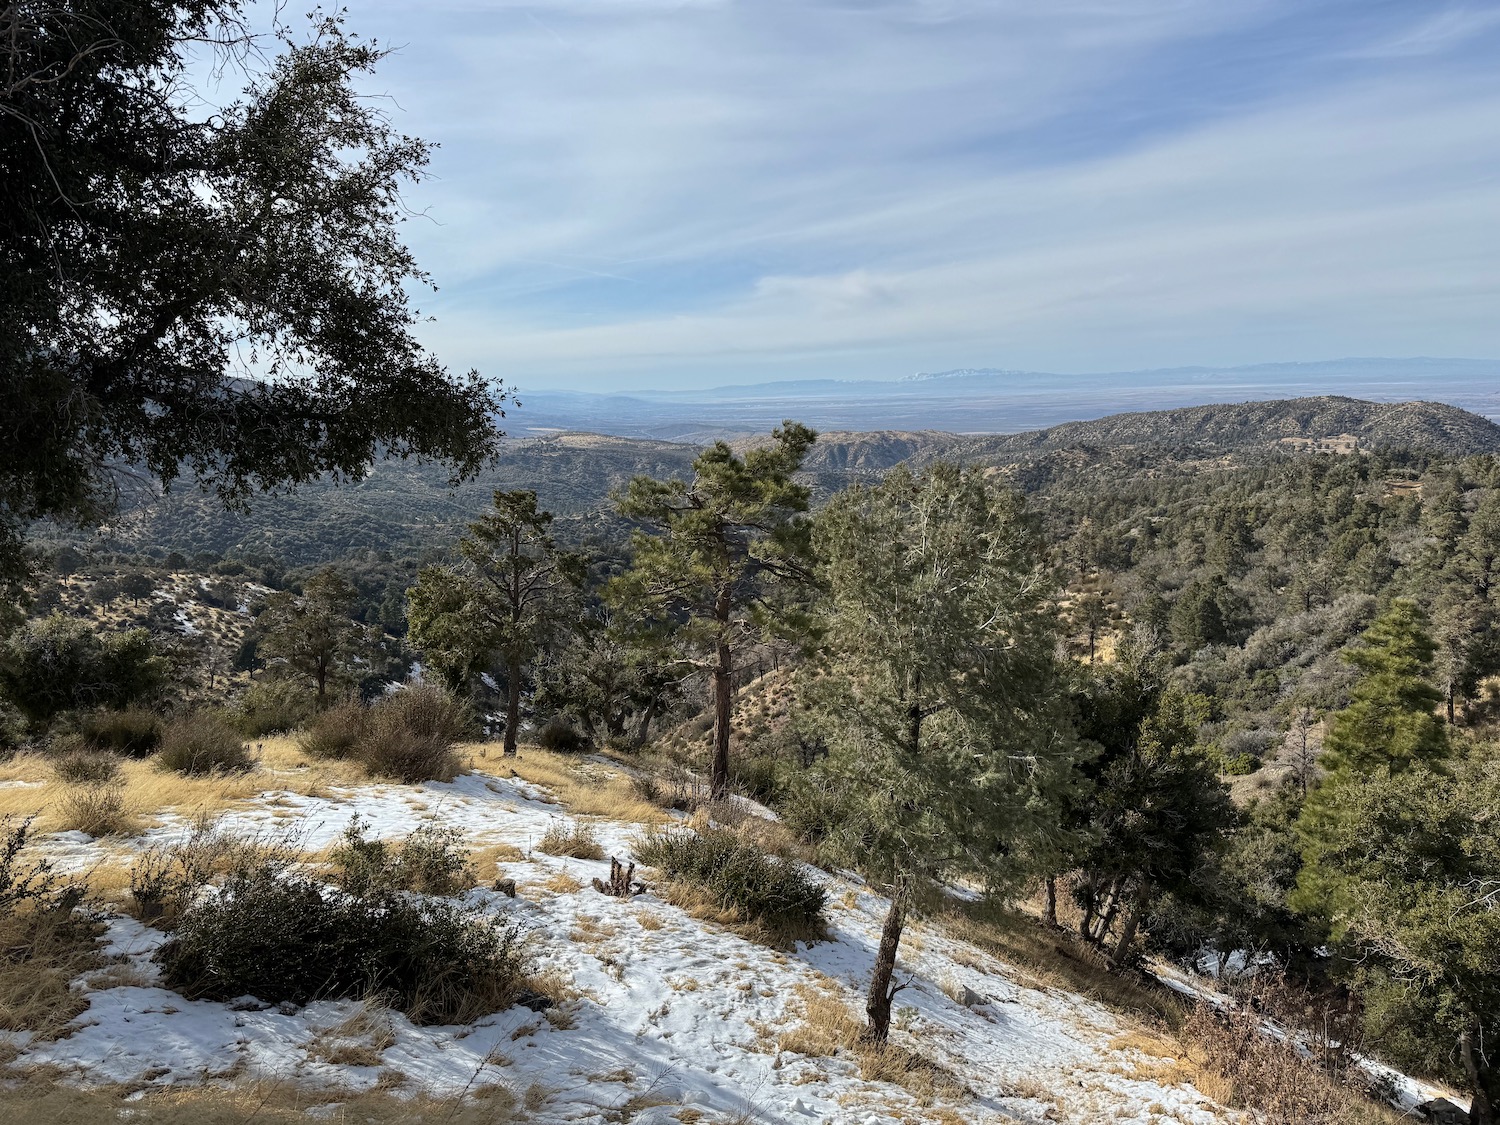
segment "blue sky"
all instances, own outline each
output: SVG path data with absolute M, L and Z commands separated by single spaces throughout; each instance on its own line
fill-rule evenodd
M 550 3 L 350 0 L 349 26 L 400 46 L 374 84 L 396 98 L 400 127 L 440 143 L 429 180 L 410 191 L 409 240 L 442 289 L 420 303 L 438 319 L 423 332 L 443 360 L 531 389 L 677 387 L 816 376 L 885 378 L 970 365 L 1077 372 L 1375 355 L 1500 355 L 1500 3 L 1279 0 L 554 0 Z

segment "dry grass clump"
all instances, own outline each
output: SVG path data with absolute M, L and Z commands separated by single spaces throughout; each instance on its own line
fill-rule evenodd
M 116 784 L 92 784 L 72 788 L 60 799 L 53 826 L 62 831 L 79 831 L 93 837 L 128 835 L 138 832 L 141 826 L 138 820 L 127 811 L 123 786 Z
M 120 772 L 120 760 L 114 753 L 75 746 L 53 754 L 50 758 L 53 771 L 59 781 L 72 784 L 107 783 L 115 780 Z
M 414 732 L 406 726 L 399 712 L 376 709 L 371 719 L 369 732 L 359 746 L 357 758 L 372 775 L 411 785 L 430 780 L 451 781 L 461 770 L 461 764 L 451 742 L 439 735 Z
M 796 989 L 801 1021 L 783 1031 L 777 1038 L 778 1050 L 814 1057 L 844 1056 L 855 1060 L 863 1080 L 890 1082 L 905 1089 L 926 1106 L 937 1096 L 953 1097 L 964 1093 L 962 1086 L 944 1069 L 910 1050 L 890 1043 L 874 1043 L 865 1038 L 865 1025 L 831 986 L 820 988 L 800 983 Z
M 558 754 L 528 746 L 517 756 L 505 758 L 500 755 L 498 744 L 483 744 L 472 747 L 471 767 L 517 777 L 550 790 L 557 800 L 575 814 L 595 816 L 647 825 L 662 824 L 669 819 L 659 807 L 642 798 L 625 775 L 616 767 L 588 758 Z
M 590 825 L 577 823 L 570 825 L 554 820 L 538 844 L 539 850 L 552 855 L 592 860 L 603 860 L 604 851 Z
M 346 699 L 319 713 L 296 742 L 309 757 L 317 759 L 347 759 L 355 757 L 359 746 L 367 732 L 369 714 L 367 709 L 356 699 Z
M 955 906 L 944 920 L 949 933 L 990 953 L 1007 964 L 1024 970 L 1031 983 L 1079 993 L 1117 1010 L 1133 1013 L 1173 1028 L 1180 1026 L 1189 1008 L 1180 996 L 1144 977 L 1111 971 L 1100 953 L 1068 931 L 1042 926 L 1038 921 L 992 901 L 984 900 Z
M 357 1012 L 333 1027 L 320 1032 L 309 1045 L 308 1052 L 311 1057 L 336 1065 L 365 1066 L 381 1066 L 383 1053 L 396 1043 L 396 1038 L 389 1009 L 376 996 L 365 1000 Z
M 1300 1054 L 1293 1042 L 1268 1036 L 1263 1032 L 1263 1015 L 1247 1007 L 1225 1012 L 1202 1003 L 1188 1018 L 1181 1033 L 1190 1060 L 1208 1075 L 1194 1084 L 1229 1107 L 1251 1109 L 1264 1125 L 1371 1125 L 1402 1120 L 1397 1114 L 1377 1104 L 1360 1091 L 1338 1082 Z
M 30 1032 L 41 1040 L 56 1038 L 88 1004 L 86 997 L 70 987 L 71 980 L 100 963 L 96 942 L 100 928 L 94 915 L 84 908 L 83 888 L 59 881 L 47 862 L 30 855 L 31 821 L 0 820 L 0 1030 Z
M 433 685 L 412 685 L 396 690 L 368 709 L 354 699 L 338 704 L 316 717 L 310 730 L 298 742 L 303 751 L 311 757 L 327 760 L 355 760 L 372 775 L 412 784 L 429 780 L 450 781 L 464 768 L 455 747 L 459 740 L 472 734 L 473 719 L 465 704 Z
M 51 1125 L 89 1125 L 126 1118 L 134 1125 L 307 1125 L 313 1107 L 332 1107 L 330 1119 L 365 1125 L 408 1125 L 412 1122 L 441 1122 L 445 1125 L 509 1125 L 520 1120 L 519 1098 L 504 1084 L 480 1084 L 458 1095 L 439 1097 L 408 1089 L 405 1082 L 387 1082 L 366 1093 L 300 1086 L 291 1080 L 276 1078 L 240 1079 L 230 1084 L 179 1085 L 144 1091 L 128 1086 L 81 1090 L 65 1084 L 43 1069 L 23 1074 L 0 1074 L 0 1120 Z
M 254 762 L 240 733 L 225 720 L 214 714 L 205 712 L 187 716 L 173 721 L 163 731 L 157 761 L 163 769 L 191 776 L 246 772 L 253 768 Z

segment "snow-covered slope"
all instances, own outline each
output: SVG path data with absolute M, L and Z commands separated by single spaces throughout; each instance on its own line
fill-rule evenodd
M 1234 1119 L 1186 1083 L 1187 1069 L 1123 1044 L 1133 1028 L 1108 1009 L 1074 994 L 1022 984 L 1025 976 L 936 928 L 917 926 L 902 945 L 912 985 L 900 994 L 893 1042 L 931 1063 L 936 1089 L 860 1077 L 860 1060 L 846 1050 L 823 1055 L 804 1025 L 815 1008 L 826 1021 L 831 999 L 858 1013 L 886 903 L 854 880 L 817 873 L 829 891 L 829 940 L 780 952 L 693 916 L 650 891 L 627 901 L 601 895 L 589 884 L 609 863 L 552 856 L 533 849 L 551 822 L 569 815 L 545 790 L 522 780 L 472 772 L 449 784 L 334 789 L 324 798 L 269 792 L 222 819 L 225 829 L 294 831 L 308 850 L 331 844 L 356 814 L 368 822 L 371 837 L 395 837 L 434 820 L 463 829 L 470 848 L 509 845 L 524 856 L 479 872 L 484 882 L 467 899 L 486 910 L 525 921 L 541 968 L 572 984 L 578 995 L 542 1014 L 518 1007 L 465 1027 L 415 1027 L 397 1013 L 371 1012 L 355 1001 L 321 1002 L 288 1012 L 251 1002 L 190 1001 L 159 986 L 150 956 L 165 936 L 123 915 L 109 921 L 109 942 L 120 962 L 87 980 L 90 1003 L 68 1036 L 47 1043 L 10 1033 L 19 1066 L 47 1064 L 78 1085 L 232 1082 L 267 1074 L 333 1091 L 392 1087 L 444 1096 L 503 1083 L 538 1121 L 671 1123 L 729 1121 L 870 1123 L 1034 1121 L 1209 1124 Z M 79 870 L 103 858 L 105 846 L 74 834 L 48 842 L 62 865 Z M 595 818 L 590 823 L 607 853 L 627 856 L 640 826 Z M 168 817 L 130 848 L 190 830 L 186 818 Z M 517 882 L 516 899 L 486 888 L 501 874 Z

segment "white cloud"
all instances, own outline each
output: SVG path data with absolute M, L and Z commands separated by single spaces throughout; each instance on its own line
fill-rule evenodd
M 438 221 L 410 228 L 419 256 L 444 285 L 431 338 L 446 359 L 531 383 L 603 381 L 622 373 L 630 384 L 791 372 L 894 374 L 919 367 L 994 363 L 1070 369 L 1381 353 L 1500 353 L 1493 299 L 1500 294 L 1500 83 L 1486 73 L 1421 60 L 1483 32 L 1494 11 L 1445 12 L 1407 27 L 1351 25 L 1337 42 L 1309 20 L 1319 5 L 1168 0 L 980 3 L 568 0 L 550 4 L 433 5 L 398 37 L 410 44 L 385 69 L 415 131 L 443 142 L 434 180 L 413 195 Z M 355 23 L 410 14 L 378 6 L 354 10 Z M 1287 76 L 1254 86 L 1273 63 Z M 1248 43 L 1265 55 L 1235 62 Z

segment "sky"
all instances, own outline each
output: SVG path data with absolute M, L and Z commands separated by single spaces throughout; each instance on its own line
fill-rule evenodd
M 1383 355 L 1500 356 L 1500 5 L 1432 0 L 573 0 L 349 0 L 349 27 L 397 47 L 370 85 L 392 96 L 399 128 L 439 143 L 428 180 L 409 189 L 407 239 L 441 288 L 420 302 L 436 319 L 422 334 L 443 361 L 528 389 L 684 388 L 792 378 L 888 378 L 968 366 L 1076 372 Z

